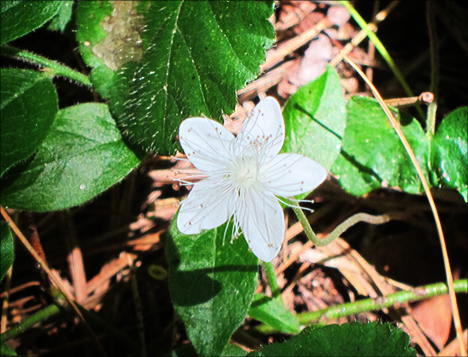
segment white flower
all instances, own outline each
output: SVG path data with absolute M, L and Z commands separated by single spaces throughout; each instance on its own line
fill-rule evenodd
M 188 197 L 182 203 L 177 219 L 177 228 L 184 234 L 198 234 L 204 229 L 214 229 L 233 217 L 236 234 L 241 229 L 253 253 L 263 261 L 271 261 L 277 254 L 284 239 L 285 231 L 284 212 L 276 196 L 289 197 L 311 191 L 325 180 L 327 173 L 323 167 L 307 157 L 297 154 L 279 154 L 284 142 L 285 133 L 284 122 L 279 103 L 272 97 L 267 97 L 258 104 L 244 123 L 240 132 L 236 137 L 216 121 L 201 117 L 189 118 L 182 122 L 179 129 L 179 140 L 189 161 L 202 172 L 204 178 L 195 184 Z

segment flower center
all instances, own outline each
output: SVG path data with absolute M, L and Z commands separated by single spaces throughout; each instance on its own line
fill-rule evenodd
M 249 188 L 253 187 L 257 184 L 258 164 L 256 159 L 253 155 L 249 157 L 239 157 L 237 161 L 233 166 L 231 174 L 231 177 L 235 185 L 240 188 Z

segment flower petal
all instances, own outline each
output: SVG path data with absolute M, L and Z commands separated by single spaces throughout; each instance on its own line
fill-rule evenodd
M 229 219 L 234 212 L 233 197 L 233 193 L 226 184 L 220 183 L 218 179 L 208 177 L 195 184 L 188 197 L 182 202 L 177 219 L 177 227 L 179 231 L 185 234 L 198 234 L 204 229 L 212 229 L 218 227 Z
M 327 178 L 327 171 L 319 164 L 307 157 L 299 154 L 280 154 L 271 161 L 260 168 L 259 179 L 273 194 L 284 197 L 289 197 L 309 192 L 322 183 Z
M 244 192 L 243 200 L 244 205 L 236 210 L 236 215 L 248 244 L 253 253 L 259 258 L 264 261 L 269 262 L 278 254 L 285 236 L 285 231 L 284 212 L 275 196 L 266 195 L 260 191 L 252 189 Z
M 256 142 L 262 146 L 262 152 L 265 162 L 271 159 L 279 153 L 284 143 L 285 132 L 284 121 L 280 105 L 276 99 L 272 97 L 267 97 L 259 102 L 247 119 L 244 122 L 240 132 L 236 139 L 236 150 L 240 150 Z
M 195 117 L 184 120 L 179 127 L 179 139 L 182 147 L 187 157 L 194 166 L 200 170 L 206 172 L 220 171 L 220 166 L 231 160 L 231 155 L 230 150 L 231 144 L 235 138 L 232 134 L 219 123 L 213 120 L 205 118 Z

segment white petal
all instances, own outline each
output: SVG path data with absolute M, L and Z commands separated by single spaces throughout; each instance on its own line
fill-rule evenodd
M 244 206 L 236 210 L 237 218 L 240 224 L 246 240 L 253 253 L 259 258 L 264 261 L 269 262 L 278 254 L 285 236 L 285 230 L 284 213 L 276 197 L 267 195 L 262 192 L 252 189 L 246 191 L 243 198 Z
M 267 161 L 279 153 L 284 143 L 285 132 L 284 121 L 279 103 L 274 97 L 267 97 L 257 104 L 257 105 L 249 116 L 244 122 L 241 131 L 237 137 L 237 150 L 241 150 L 245 147 L 255 142 L 263 143 L 264 148 L 262 150 L 265 160 Z
M 195 117 L 184 120 L 179 127 L 179 139 L 182 147 L 187 157 L 193 165 L 201 171 L 208 172 L 219 171 L 221 165 L 231 160 L 230 148 L 234 139 L 233 135 L 219 123 L 213 120 L 205 118 Z
M 233 194 L 226 185 L 214 178 L 208 177 L 195 184 L 188 197 L 182 202 L 177 219 L 177 227 L 179 231 L 185 234 L 198 234 L 204 229 L 212 229 L 218 227 L 229 219 L 234 212 L 233 198 Z
M 319 164 L 307 157 L 299 154 L 280 154 L 270 162 L 266 164 L 260 169 L 259 178 L 264 185 L 269 188 L 271 192 L 278 196 L 287 197 L 309 192 L 322 183 L 327 178 L 327 171 Z

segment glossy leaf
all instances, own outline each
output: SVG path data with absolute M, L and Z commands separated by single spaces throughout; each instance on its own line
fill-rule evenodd
M 463 197 L 466 202 L 468 202 L 468 107 L 464 107 L 451 112 L 441 123 L 431 144 L 431 164 L 436 173 L 437 179 L 433 184 L 439 186 L 457 189 Z
M 40 27 L 55 15 L 61 5 L 62 1 L 20 0 L 18 1 L 0 1 L 0 25 L 1 39 L 0 44 L 4 44 L 24 35 Z
M 274 30 L 268 19 L 272 15 L 274 3 L 270 1 L 180 1 L 157 1 L 125 2 L 89 1 L 79 3 L 77 15 L 77 37 L 84 60 L 94 68 L 91 79 L 102 96 L 108 98 L 111 109 L 119 121 L 120 126 L 131 139 L 145 148 L 161 154 L 173 154 L 178 147 L 175 141 L 179 124 L 188 117 L 205 115 L 210 118 L 221 120 L 223 113 L 232 113 L 236 103 L 236 91 L 258 75 L 260 65 L 265 59 L 265 51 L 274 41 Z
M 14 257 L 14 239 L 11 231 L 9 226 L 7 222 L 2 221 L 0 224 L 0 268 L 0 281 L 2 281 L 8 270 L 13 263 Z
M 0 161 L 0 176 L 13 165 L 31 156 L 37 149 L 48 133 L 58 111 L 58 100 L 56 90 L 50 79 L 44 74 L 34 71 L 11 68 L 3 68 L 1 72 L 1 100 L 0 104 L 1 124 L 0 136 L 1 140 Z
M 415 169 L 403 145 L 395 132 L 377 101 L 370 98 L 352 97 L 347 104 L 348 114 L 347 125 L 341 153 L 332 168 L 333 173 L 337 175 L 342 186 L 350 193 L 356 195 L 362 195 L 374 189 L 384 186 L 396 187 L 408 193 L 423 193 L 423 188 Z M 445 188 L 456 188 L 467 201 L 468 171 L 467 151 L 468 141 L 468 108 L 464 107 L 457 110 L 447 116 L 442 122 L 435 136 L 432 138 L 424 133 L 419 123 L 413 118 L 402 112 L 394 112 L 409 143 L 430 185 Z
M 403 330 L 399 329 L 388 323 L 384 324 L 377 322 L 372 322 L 365 324 L 355 322 L 341 325 L 315 326 L 307 327 L 298 335 L 282 343 L 277 343 L 264 347 L 261 351 L 251 352 L 247 356 L 292 356 L 296 357 L 333 356 L 416 356 L 415 350 L 409 346 L 409 337 Z
M 1 199 L 2 205 L 12 208 L 40 212 L 64 209 L 81 204 L 91 199 L 122 179 L 139 164 L 140 160 L 136 153 L 129 148 L 123 140 L 117 127 L 106 106 L 102 104 L 89 103 L 63 109 L 59 112 L 51 129 L 35 157 L 23 164 L 15 167 L 4 175 L 2 184 Z
M 286 309 L 281 297 L 273 298 L 260 294 L 256 294 L 248 313 L 250 317 L 267 324 L 279 331 L 284 332 L 282 333 L 296 334 L 300 332 L 300 323 L 296 316 L 290 311 Z
M 309 157 L 320 164 L 328 171 L 340 152 L 342 138 L 345 130 L 346 122 L 346 114 L 345 101 L 338 74 L 332 67 L 328 66 L 326 72 L 314 81 L 303 86 L 289 99 L 284 108 L 283 112 L 286 128 L 286 139 L 282 151 L 299 153 Z
M 348 102 L 347 106 L 348 112 L 347 125 L 344 138 L 342 151 L 332 168 L 332 172 L 337 175 L 342 186 L 351 194 L 360 195 L 382 186 L 398 187 L 409 193 L 422 193 L 422 187 L 418 176 L 404 147 L 377 101 L 371 98 L 353 97 Z M 415 119 L 403 113 L 396 112 L 396 118 L 400 121 L 402 130 L 410 143 L 421 166 L 427 175 L 427 169 L 429 150 L 429 142 L 420 125 Z
M 173 303 L 179 315 L 185 324 L 188 335 L 199 356 L 213 356 L 220 355 L 233 333 L 244 320 L 251 303 L 257 282 L 258 260 L 248 249 L 248 245 L 242 235 L 230 243 L 230 234 L 233 228 L 225 224 L 215 229 L 196 235 L 183 235 L 176 228 L 177 215 L 171 227 L 167 245 L 167 251 L 169 263 L 169 286 Z

